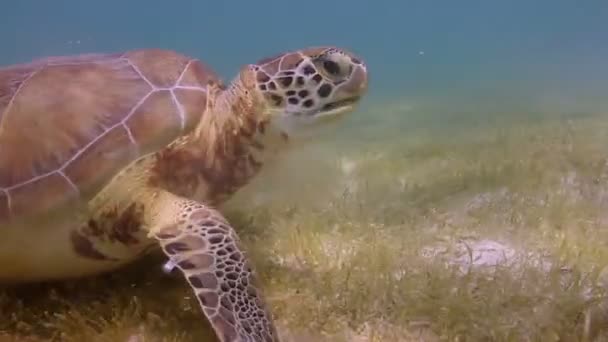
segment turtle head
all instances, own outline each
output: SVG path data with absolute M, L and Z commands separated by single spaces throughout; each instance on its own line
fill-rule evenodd
M 263 111 L 273 125 L 289 136 L 294 135 L 332 119 L 341 117 L 355 109 L 367 90 L 368 84 L 368 76 L 367 69 L 363 61 L 348 51 L 333 47 L 321 47 L 288 52 L 269 58 L 264 59 L 243 69 L 241 73 L 241 80 L 247 80 L 246 85 L 258 98 Z

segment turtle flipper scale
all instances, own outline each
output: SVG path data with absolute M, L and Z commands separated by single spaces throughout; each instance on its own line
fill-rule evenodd
M 271 316 L 256 285 L 255 274 L 244 252 L 240 247 L 236 233 L 224 217 L 214 209 L 192 201 L 185 200 L 176 207 L 183 211 L 177 214 L 177 222 L 153 230 L 153 235 L 159 242 L 164 252 L 169 258 L 169 263 L 180 269 L 195 293 L 201 307 L 217 336 L 221 342 L 275 342 L 279 341 Z

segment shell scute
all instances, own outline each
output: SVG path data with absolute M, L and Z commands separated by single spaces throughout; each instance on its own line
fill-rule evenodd
M 178 135 L 182 128 L 182 123 L 185 127 L 185 120 L 184 115 L 175 104 L 170 90 L 162 90 L 153 93 L 143 102 L 126 122 L 126 126 L 129 128 L 134 140 L 140 145 L 147 146 L 154 146 L 155 143 L 162 144 L 168 143 Z
M 198 122 L 205 109 L 206 105 L 207 98 L 207 94 L 191 90 L 183 89 L 178 89 L 174 92 L 178 102 L 182 105 L 183 109 L 186 114 L 186 122 L 185 124 L 187 129 L 192 129 Z
M 123 167 L 138 156 L 138 152 L 136 147 L 130 137 L 128 130 L 124 126 L 119 125 L 101 135 L 88 145 L 85 153 L 81 153 L 73 160 L 68 164 L 64 171 L 65 175 L 86 195 L 90 195 L 89 191 L 95 191 L 101 187 L 107 179 L 104 177 L 97 177 L 94 175 L 114 175 Z
M 19 87 L 24 81 L 30 77 L 33 71 L 28 68 L 22 67 L 16 67 L 12 68 L 12 70 L 0 73 L 0 108 L 4 109 L 5 108 L 9 107 L 14 94 L 18 91 Z M 3 120 L 4 110 L 0 110 L 0 127 Z
M 158 150 L 177 137 L 193 129 L 205 110 L 207 84 L 220 81 L 216 74 L 201 62 L 171 51 L 157 50 L 140 50 L 119 54 L 94 54 L 69 57 L 54 57 L 19 65 L 0 68 L 0 223 L 8 218 L 52 210 L 79 194 L 84 199 L 90 198 L 121 169 L 144 153 Z
M 0 222 L 2 222 L 8 220 L 9 216 L 9 202 L 7 193 L 3 191 L 0 191 Z
M 210 67 L 198 60 L 193 60 L 184 71 L 184 72 L 179 81 L 178 85 L 182 87 L 193 87 L 191 88 L 205 87 L 212 83 L 220 85 L 220 87 L 224 88 L 224 85 L 218 74 L 213 71 Z
M 78 196 L 77 190 L 71 183 L 71 182 L 60 174 L 55 173 L 48 176 L 39 178 L 31 182 L 26 186 L 14 189 L 10 194 L 11 213 L 13 216 L 32 215 L 42 213 L 55 207 L 59 203 L 64 203 L 70 200 L 75 200 Z
M 140 74 L 144 78 L 155 87 L 162 88 L 169 88 L 174 86 L 184 71 L 189 61 L 183 56 L 171 51 L 158 49 L 152 49 L 148 50 L 142 50 L 127 52 L 123 57 L 129 60 Z
M 115 125 L 119 124 L 141 98 L 150 91 L 150 87 L 134 73 L 126 62 L 117 60 L 110 70 L 107 65 L 94 63 L 50 65 L 34 70 L 29 78 L 23 81 L 13 97 L 9 106 L 0 109 L 3 113 L 3 119 L 0 123 L 0 148 L 3 152 L 0 156 L 0 187 L 9 188 L 28 181 L 49 172 L 58 170 L 78 154 L 86 153 L 85 147 L 97 139 Z

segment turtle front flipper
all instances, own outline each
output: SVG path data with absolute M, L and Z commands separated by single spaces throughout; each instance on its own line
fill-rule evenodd
M 193 289 L 204 312 L 221 342 L 254 342 L 261 341 L 275 342 L 279 339 L 270 314 L 261 296 L 260 290 L 256 286 L 255 274 L 244 252 L 239 245 L 238 236 L 226 219 L 217 211 L 199 203 L 187 200 L 179 200 L 165 207 L 161 212 L 166 215 L 168 208 L 173 215 L 172 223 L 153 228 L 150 234 L 158 240 L 165 254 L 170 258 L 169 263 L 180 269 Z

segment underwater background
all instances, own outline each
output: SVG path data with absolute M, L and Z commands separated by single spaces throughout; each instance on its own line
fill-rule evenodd
M 251 253 L 281 331 L 289 341 L 608 341 L 608 112 L 608 2 L 599 0 L 417 1 L 308 0 L 298 1 L 21 0 L 4 3 L 0 12 L 0 65 L 24 62 L 50 55 L 109 52 L 151 47 L 172 49 L 203 60 L 229 81 L 242 65 L 288 50 L 317 45 L 334 45 L 352 50 L 366 61 L 371 79 L 369 94 L 358 110 L 310 144 L 294 150 L 276 167 L 266 171 L 227 205 L 226 211 Z M 179 278 L 161 274 L 162 257 L 143 261 L 122 271 L 83 281 L 0 290 L 0 341 L 196 341 L 210 333 L 186 284 Z
M 148 47 L 175 49 L 206 61 L 226 79 L 231 79 L 242 65 L 279 52 L 304 46 L 328 44 L 349 47 L 367 60 L 373 80 L 372 93 L 377 101 L 400 101 L 422 109 L 438 107 L 437 111 L 480 110 L 505 114 L 514 111 L 551 111 L 585 113 L 600 111 L 608 100 L 604 92 L 608 84 L 608 54 L 607 33 L 608 3 L 599 0 L 575 1 L 560 0 L 514 1 L 391 1 L 333 0 L 284 1 L 274 0 L 252 1 L 121 1 L 117 0 L 95 1 L 60 0 L 55 1 L 21 0 L 7 3 L 0 14 L 0 39 L 4 42 L 0 64 L 23 62 L 37 57 L 97 51 L 106 52 Z

